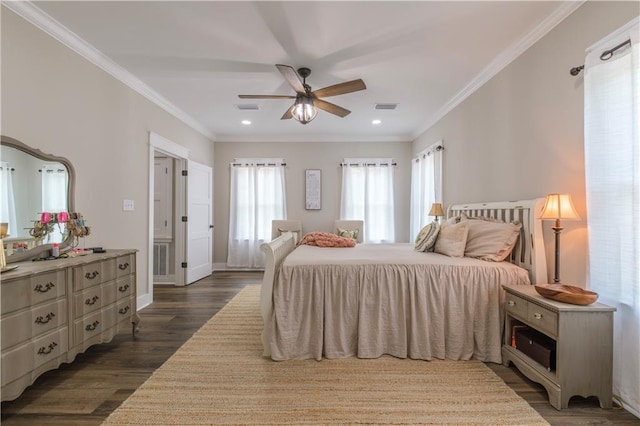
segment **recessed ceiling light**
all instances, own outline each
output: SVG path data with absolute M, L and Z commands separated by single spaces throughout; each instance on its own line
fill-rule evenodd
M 243 120 L 240 122 L 244 125 L 250 125 L 251 123 L 251 121 L 247 120 Z
M 377 119 L 376 119 L 372 121 L 372 124 L 376 125 L 381 124 L 381 120 Z

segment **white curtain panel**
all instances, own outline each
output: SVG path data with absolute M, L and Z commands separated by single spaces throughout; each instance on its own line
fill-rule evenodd
M 341 220 L 364 220 L 364 243 L 383 243 L 395 242 L 394 197 L 394 169 L 392 158 L 345 158 L 342 169 L 341 214 Z
M 585 94 L 585 157 L 589 247 L 589 287 L 600 294 L 599 301 L 617 307 L 614 317 L 614 392 L 630 411 L 640 416 L 640 140 L 638 123 L 640 114 L 640 60 L 638 40 L 640 20 L 636 19 L 619 31 L 594 45 L 587 52 L 584 80 Z M 619 49 L 610 60 L 600 60 L 601 53 L 629 39 L 632 45 Z
M 227 265 L 231 267 L 250 268 L 264 268 L 265 264 L 264 254 L 260 250 L 260 244 L 271 240 L 272 220 L 286 219 L 285 172 L 282 159 L 252 159 L 250 160 L 239 160 L 231 165 L 229 236 Z
M 67 203 L 68 174 L 66 168 L 61 167 L 59 163 L 54 164 L 46 164 L 41 167 L 42 201 L 42 212 L 47 212 L 54 213 L 65 212 L 68 210 Z M 59 224 L 53 227 L 53 231 L 47 235 L 47 243 L 58 243 L 62 242 L 65 229 L 63 224 Z
M 10 165 L 6 162 L 0 162 L 0 222 L 8 223 L 8 232 L 9 236 L 18 236 L 18 232 L 16 216 L 16 212 L 12 174 Z
M 410 241 L 414 241 L 419 232 L 430 220 L 428 214 L 433 203 L 442 203 L 442 142 L 440 141 L 430 146 L 418 154 L 412 161 L 410 227 Z

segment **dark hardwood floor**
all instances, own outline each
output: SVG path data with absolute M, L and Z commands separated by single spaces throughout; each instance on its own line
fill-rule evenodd
M 92 347 L 70 364 L 64 364 L 58 369 L 45 373 L 16 400 L 2 403 L 1 425 L 99 425 L 115 409 L 209 319 L 246 285 L 261 283 L 262 274 L 255 272 L 216 272 L 211 276 L 187 287 L 156 286 L 154 292 L 154 303 L 140 312 L 141 319 L 139 331 L 134 339 L 127 333 L 120 334 L 109 343 Z M 572 398 L 569 409 L 558 411 L 549 405 L 546 392 L 541 386 L 528 380 L 513 367 L 507 368 L 500 365 L 487 365 L 535 409 L 552 425 L 640 425 L 640 420 L 621 409 L 600 409 L 596 399 Z

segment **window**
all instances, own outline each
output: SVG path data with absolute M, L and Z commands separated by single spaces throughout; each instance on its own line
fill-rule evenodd
M 342 167 L 341 216 L 342 220 L 364 220 L 364 242 L 378 243 L 395 241 L 394 200 L 394 168 L 392 158 L 345 158 Z
M 46 163 L 40 168 L 42 189 L 42 212 L 48 212 L 53 213 L 66 212 L 67 208 L 67 201 L 68 175 L 67 170 L 58 163 Z M 51 243 L 58 242 L 62 242 L 63 238 L 62 231 L 64 229 L 62 224 L 53 227 L 53 231 L 48 234 L 46 242 Z
M 278 219 L 286 219 L 285 177 L 283 159 L 265 158 L 238 159 L 231 164 L 229 237 L 227 265 L 232 267 L 255 268 L 263 268 L 265 263 L 263 254 L 260 250 L 260 244 L 271 239 L 271 221 Z
M 617 307 L 614 324 L 614 392 L 631 411 L 640 412 L 640 362 L 638 356 L 640 345 L 640 137 L 639 129 L 640 93 L 640 54 L 638 42 L 640 19 L 637 18 L 628 25 L 590 48 L 587 53 L 584 78 L 585 98 L 585 160 L 589 250 L 589 287 L 599 293 L 599 301 Z M 600 59 L 602 52 L 622 44 L 627 40 L 631 42 L 616 50 L 608 59 Z
M 433 203 L 437 202 L 442 203 L 442 160 L 443 146 L 441 140 L 421 152 L 412 161 L 411 192 L 410 227 L 410 241 L 414 240 L 422 228 L 428 223 L 429 219 L 428 214 Z
M 16 213 L 13 182 L 13 170 L 7 162 L 0 162 L 0 222 L 8 223 L 8 236 L 18 236 L 17 228 Z

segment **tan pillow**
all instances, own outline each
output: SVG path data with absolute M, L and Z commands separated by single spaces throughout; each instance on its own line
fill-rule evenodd
M 339 236 L 354 239 L 352 240 L 357 240 L 359 232 L 359 230 L 357 229 L 347 229 L 337 228 L 337 230 L 336 234 Z
M 433 251 L 436 240 L 438 236 L 440 225 L 436 222 L 431 222 L 422 228 L 416 238 L 415 243 L 414 250 L 424 252 L 429 251 Z
M 493 220 L 475 219 L 468 219 L 469 228 L 466 246 L 464 253 L 464 257 L 471 257 L 489 261 L 502 261 L 507 258 L 513 249 L 519 236 L 522 225 L 518 222 L 506 223 Z
M 469 228 L 468 223 L 470 221 L 462 221 L 456 224 L 453 224 L 445 222 L 440 227 L 434 250 L 437 253 L 443 254 L 452 257 L 463 257 L 464 255 L 468 232 Z
M 300 232 L 301 231 L 295 230 L 296 231 L 283 229 L 278 228 L 279 234 L 280 235 L 281 235 L 287 232 L 291 232 L 293 234 L 294 244 L 296 244 L 297 245 L 300 238 L 299 236 Z

